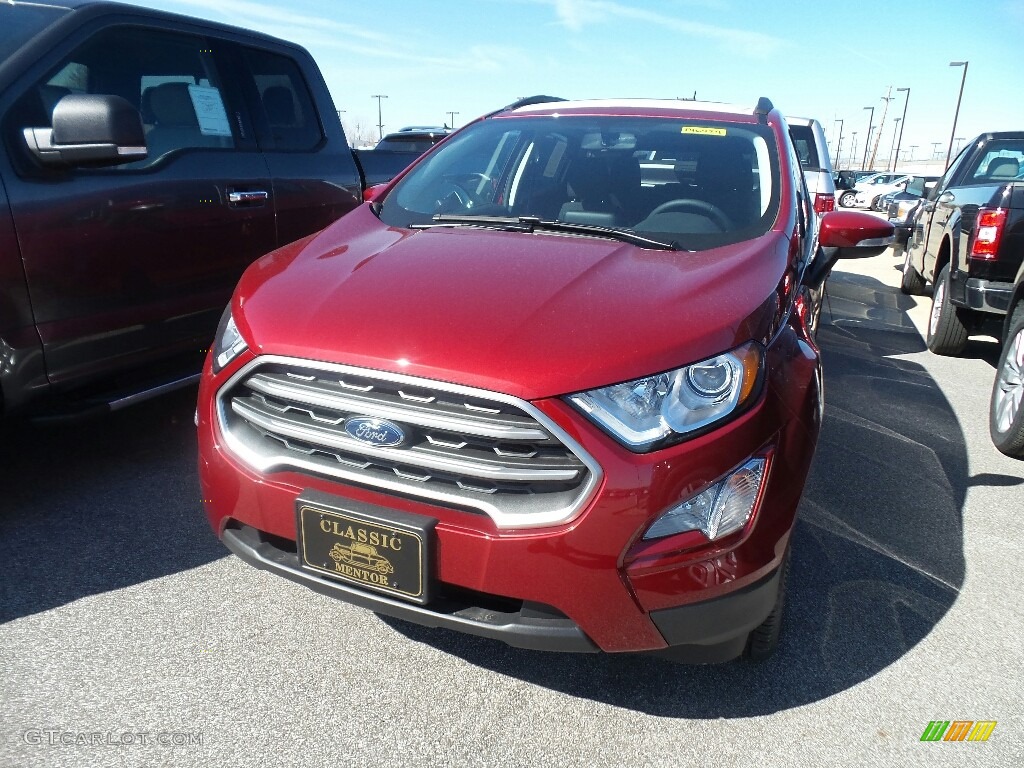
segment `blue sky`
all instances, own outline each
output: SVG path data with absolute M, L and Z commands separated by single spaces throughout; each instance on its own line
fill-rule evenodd
M 456 126 L 523 96 L 541 93 L 573 98 L 644 96 L 658 98 L 687 97 L 752 105 L 763 94 L 788 114 L 815 117 L 825 126 L 834 156 L 840 118 L 844 121 L 842 148 L 845 159 L 856 130 L 859 157 L 874 106 L 874 126 L 880 123 L 890 85 L 893 97 L 881 131 L 879 158 L 890 149 L 906 95 L 895 88 L 911 88 L 901 148 L 916 146 L 915 159 L 926 159 L 935 151 L 946 156 L 963 69 L 948 66 L 951 61 L 970 61 L 955 136 L 968 139 L 985 130 L 1024 129 L 1024 100 L 1019 93 L 1024 74 L 1024 0 L 1001 0 L 973 6 L 960 0 L 861 0 L 810 2 L 719 0 L 449 0 L 374 0 L 370 2 L 311 0 L 135 0 L 139 4 L 235 24 L 294 41 L 308 49 L 320 65 L 348 132 L 376 136 L 379 93 L 385 133 L 409 124 L 440 124 L 453 118 Z

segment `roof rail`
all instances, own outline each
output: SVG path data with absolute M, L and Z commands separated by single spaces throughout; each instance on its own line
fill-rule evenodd
M 767 121 L 767 114 L 775 108 L 769 98 L 763 96 L 759 98 L 754 110 L 754 114 L 758 117 L 759 122 L 764 123 Z
M 499 113 L 537 104 L 560 102 L 568 101 L 565 98 L 543 95 L 536 95 L 529 97 L 525 97 L 483 116 L 487 118 Z

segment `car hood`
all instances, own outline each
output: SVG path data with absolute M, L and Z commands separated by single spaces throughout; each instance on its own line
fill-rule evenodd
M 701 252 L 647 250 L 613 240 L 544 233 L 533 234 L 470 228 L 401 229 L 384 226 L 364 205 L 320 234 L 265 256 L 246 271 L 234 298 L 234 312 L 241 331 L 256 352 L 334 362 L 459 383 L 534 399 L 594 388 L 666 370 L 720 353 L 750 339 L 767 340 L 779 314 L 777 292 L 788 262 L 789 240 L 775 231 L 753 241 Z

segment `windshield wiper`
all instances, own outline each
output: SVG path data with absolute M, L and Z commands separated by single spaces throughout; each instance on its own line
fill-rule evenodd
M 560 232 L 613 239 L 641 247 L 664 250 L 680 250 L 677 242 L 667 242 L 643 236 L 632 231 L 602 226 L 553 220 L 544 220 L 534 216 L 505 217 L 491 216 L 476 216 L 437 214 L 432 217 L 432 223 L 414 224 L 410 228 L 422 229 L 440 226 L 473 226 L 528 233 L 539 231 Z

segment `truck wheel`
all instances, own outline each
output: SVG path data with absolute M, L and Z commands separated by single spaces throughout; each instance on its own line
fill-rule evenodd
M 949 265 L 945 265 L 934 282 L 933 299 L 927 333 L 926 343 L 929 350 L 936 354 L 947 356 L 959 356 L 965 348 L 969 337 L 967 328 L 961 317 L 961 312 L 950 302 L 948 289 L 949 277 Z
M 1024 458 L 1024 303 L 1020 303 L 1014 313 L 999 361 L 990 403 L 989 425 L 992 440 L 998 450 L 1011 457 Z
M 763 661 L 770 657 L 777 649 L 780 637 L 790 561 L 790 549 L 786 550 L 776 603 L 762 624 L 753 629 L 749 634 L 744 656 L 753 661 Z
M 856 193 L 852 191 L 848 191 L 841 194 L 838 201 L 840 206 L 845 207 L 852 207 L 856 197 Z
M 924 294 L 925 284 L 925 280 L 916 270 L 913 266 L 909 250 L 904 249 L 904 261 L 901 280 L 900 289 L 903 294 L 920 296 Z

